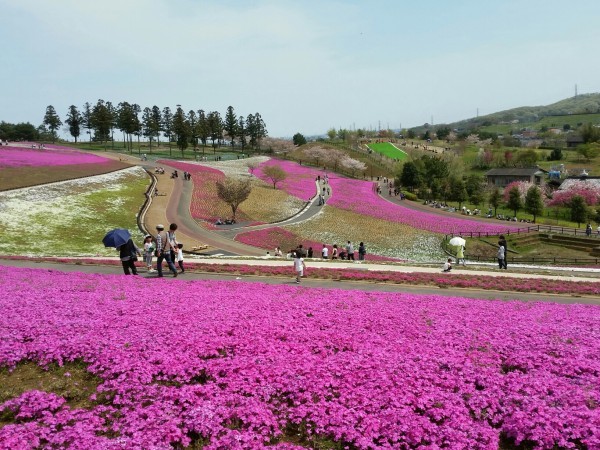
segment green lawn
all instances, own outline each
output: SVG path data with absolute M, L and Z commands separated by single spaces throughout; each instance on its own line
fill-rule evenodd
M 408 158 L 408 154 L 394 146 L 393 144 L 386 142 L 382 143 L 373 143 L 367 144 L 369 148 L 376 152 L 381 154 L 389 158 L 400 160 L 404 160 L 404 159 Z

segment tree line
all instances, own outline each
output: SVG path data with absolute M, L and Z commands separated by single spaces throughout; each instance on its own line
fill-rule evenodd
M 73 104 L 68 108 L 64 121 L 69 133 L 77 143 L 84 130 L 89 136 L 89 141 L 104 143 L 115 141 L 114 134 L 116 129 L 122 132 L 124 145 L 131 151 L 134 138 L 139 142 L 142 137 L 148 140 L 151 149 L 153 144 L 160 145 L 161 136 L 165 138 L 170 150 L 173 141 L 182 152 L 191 145 L 195 150 L 201 143 L 205 148 L 209 142 L 213 148 L 224 145 L 226 139 L 232 147 L 237 143 L 242 149 L 260 149 L 261 140 L 267 136 L 266 126 L 259 112 L 239 117 L 231 105 L 227 109 L 223 118 L 218 111 L 206 112 L 202 109 L 185 111 L 179 104 L 173 111 L 169 106 L 162 108 L 155 106 L 142 108 L 135 103 L 121 102 L 115 106 L 111 102 L 100 99 L 93 105 L 86 101 L 81 110 Z M 0 132 L 5 131 L 6 139 L 17 140 L 28 139 L 33 140 L 37 137 L 49 135 L 54 143 L 57 137 L 57 132 L 64 123 L 54 107 L 50 104 L 46 109 L 42 124 L 35 130 L 31 124 L 20 124 L 14 125 L 3 122 Z

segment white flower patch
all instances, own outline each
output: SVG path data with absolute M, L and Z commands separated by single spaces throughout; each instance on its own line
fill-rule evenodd
M 5 239 L 0 242 L 0 253 L 8 254 L 51 255 L 115 255 L 114 249 L 105 249 L 99 240 L 108 229 L 118 227 L 110 221 L 129 217 L 125 223 L 135 226 L 135 213 L 123 210 L 126 200 L 120 193 L 129 183 L 136 182 L 142 186 L 148 179 L 146 172 L 140 167 L 133 167 L 118 172 L 39 186 L 19 189 L 0 193 L 0 226 L 11 239 Z M 15 249 L 15 243 L 20 243 L 19 249 Z
M 248 158 L 236 160 L 220 161 L 209 162 L 205 161 L 198 162 L 180 161 L 189 164 L 199 165 L 215 169 L 221 171 L 228 177 L 240 177 L 249 175 L 248 164 L 251 163 L 258 165 L 269 160 L 269 157 L 261 156 L 256 156 Z

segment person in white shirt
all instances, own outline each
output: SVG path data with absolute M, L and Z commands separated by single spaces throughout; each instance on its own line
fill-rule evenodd
M 301 279 L 304 275 L 304 271 L 306 267 L 302 256 L 299 252 L 295 252 L 294 267 L 296 274 L 296 284 L 299 284 Z
M 452 259 L 450 258 L 449 257 L 446 263 L 445 263 L 443 268 L 443 272 L 450 272 L 452 269 Z
M 328 253 L 329 255 L 328 247 L 324 244 L 323 243 L 322 254 L 322 258 L 324 259 L 328 259 Z

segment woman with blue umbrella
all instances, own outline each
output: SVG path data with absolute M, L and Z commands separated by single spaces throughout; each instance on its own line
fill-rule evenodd
M 118 250 L 125 275 L 131 275 L 129 274 L 138 275 L 135 265 L 135 261 L 137 261 L 137 255 L 141 256 L 141 253 L 139 249 L 134 243 L 128 230 L 124 229 L 113 229 L 103 239 L 104 247 L 114 247 Z

